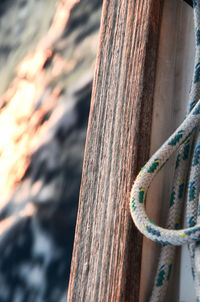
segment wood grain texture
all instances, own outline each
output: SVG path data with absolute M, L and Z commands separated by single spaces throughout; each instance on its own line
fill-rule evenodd
M 148 158 L 149 152 L 151 124 L 154 83 L 155 77 L 157 48 L 158 44 L 162 1 L 158 0 L 104 0 L 100 36 L 100 41 L 97 59 L 89 119 L 84 161 L 78 213 L 68 295 L 68 302 L 130 302 L 138 301 L 141 253 L 141 236 L 135 228 L 132 222 L 129 211 L 129 198 L 132 182 L 138 171 Z

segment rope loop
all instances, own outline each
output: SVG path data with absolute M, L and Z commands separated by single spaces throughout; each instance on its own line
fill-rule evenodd
M 131 215 L 134 222 L 140 232 L 153 241 L 158 242 L 164 245 L 181 245 L 195 241 L 200 240 L 200 224 L 195 225 L 189 228 L 177 230 L 173 229 L 167 229 L 160 227 L 150 220 L 147 215 L 145 209 L 145 198 L 149 187 L 154 177 L 165 164 L 172 154 L 178 149 L 180 145 L 185 143 L 188 138 L 190 137 L 193 132 L 200 124 L 200 99 L 190 113 L 176 130 L 161 147 L 150 159 L 146 164 L 141 170 L 136 179 L 134 183 L 131 191 L 130 206 Z

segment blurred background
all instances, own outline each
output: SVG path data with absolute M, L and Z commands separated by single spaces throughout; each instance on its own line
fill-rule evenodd
M 66 302 L 71 258 L 75 226 L 84 149 L 92 85 L 98 41 L 102 0 L 0 0 L 0 172 L 0 302 Z

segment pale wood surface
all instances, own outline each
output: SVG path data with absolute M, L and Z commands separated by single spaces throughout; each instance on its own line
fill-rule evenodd
M 161 14 L 161 0 L 105 0 L 103 7 L 99 49 L 97 57 L 96 70 L 93 88 L 84 161 L 76 230 L 68 296 L 68 302 L 99 302 L 138 301 L 141 252 L 141 237 L 133 225 L 129 211 L 129 198 L 132 182 L 138 171 L 147 159 L 149 155 L 152 109 L 156 61 Z

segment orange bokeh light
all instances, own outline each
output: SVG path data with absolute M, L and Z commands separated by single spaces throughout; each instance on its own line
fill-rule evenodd
M 0 104 L 6 105 L 1 109 L 0 116 L 0 165 L 2 173 L 0 179 L 0 185 L 1 199 L 0 208 L 3 207 L 10 197 L 13 191 L 22 178 L 29 164 L 31 153 L 34 147 L 38 146 L 39 133 L 45 126 L 45 122 L 38 131 L 38 125 L 47 111 L 54 107 L 56 101 L 60 93 L 60 89 L 58 87 L 48 94 L 48 101 L 41 105 L 38 110 L 34 110 L 34 106 L 41 95 L 45 90 L 50 80 L 60 75 L 60 73 L 69 69 L 73 68 L 74 64 L 67 62 L 62 58 L 57 55 L 52 62 L 53 66 L 51 71 L 46 72 L 44 68 L 45 63 L 53 54 L 53 44 L 60 36 L 65 28 L 70 15 L 70 10 L 80 0 L 63 0 L 58 3 L 54 19 L 48 32 L 41 40 L 38 44 L 34 52 L 27 55 L 18 66 L 16 70 L 16 78 L 11 84 L 9 88 L 0 99 Z M 13 224 L 10 220 L 5 225 Z

